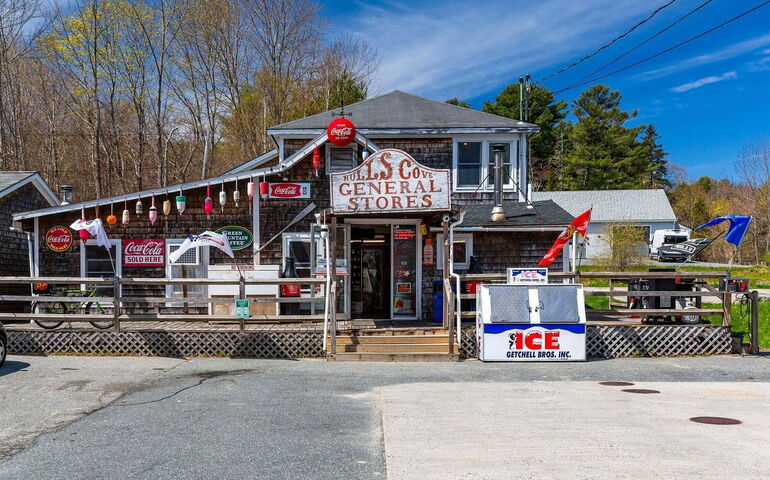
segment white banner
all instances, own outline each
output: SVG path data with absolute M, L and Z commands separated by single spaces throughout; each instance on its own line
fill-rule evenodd
M 199 246 L 212 246 L 219 249 L 232 258 L 234 258 L 234 255 L 230 246 L 228 237 L 224 234 L 220 234 L 210 231 L 206 231 L 201 234 L 196 236 L 190 236 L 181 244 L 179 248 L 169 255 L 169 259 L 170 263 L 174 263 L 189 249 Z
M 484 324 L 479 347 L 481 361 L 580 361 L 586 359 L 586 324 Z
M 102 223 L 99 218 L 91 220 L 85 220 L 83 219 L 75 221 L 70 227 L 72 229 L 77 231 L 82 230 L 87 230 L 92 235 L 96 237 L 98 246 L 102 246 L 106 249 L 110 250 L 110 243 Z
M 449 170 L 428 168 L 420 164 L 407 153 L 396 149 L 382 149 L 369 156 L 361 165 L 347 172 L 335 173 L 330 176 L 332 208 L 333 212 L 338 214 L 403 212 L 418 211 L 442 211 L 451 209 Z

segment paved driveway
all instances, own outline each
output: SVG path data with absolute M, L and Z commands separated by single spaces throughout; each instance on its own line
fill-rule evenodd
M 88 379 L 107 361 L 115 361 L 120 370 L 133 371 L 135 388 L 103 408 L 37 438 L 33 445 L 0 461 L 0 479 L 95 478 L 258 478 L 262 479 L 451 478 L 766 478 L 770 467 L 770 451 L 757 446 L 770 444 L 770 357 L 723 357 L 702 358 L 630 359 L 568 364 L 487 364 L 471 361 L 455 364 L 378 364 L 236 359 L 198 359 L 190 361 L 125 358 L 80 358 L 76 361 L 95 366 L 78 371 Z M 697 416 L 726 416 L 743 421 L 741 425 L 702 425 L 688 420 Z M 28 363 L 27 371 L 35 371 L 37 361 L 66 362 L 71 358 L 12 357 L 12 361 Z M 13 388 L 23 378 L 20 371 L 0 376 L 0 386 Z M 630 387 L 602 386 L 598 381 L 633 381 Z M 24 408 L 33 413 L 42 408 L 34 398 L 27 398 Z M 169 361 L 166 367 L 141 366 L 142 361 Z M 624 392 L 624 388 L 655 390 L 661 393 L 640 394 Z M 64 399 L 75 399 L 70 388 L 57 391 Z

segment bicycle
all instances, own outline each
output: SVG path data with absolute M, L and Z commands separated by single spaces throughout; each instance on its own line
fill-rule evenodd
M 98 314 L 111 315 L 113 312 L 113 306 L 103 306 L 97 301 L 80 300 L 71 302 L 52 302 L 36 301 L 32 303 L 31 310 L 33 314 L 61 314 L 65 315 L 82 314 Z M 46 296 L 62 296 L 86 299 L 90 297 L 96 297 L 96 294 L 99 289 L 96 285 L 88 285 L 85 290 L 62 288 L 53 290 L 49 290 L 47 285 L 39 285 L 35 284 L 35 292 L 51 292 L 43 294 Z M 33 322 L 44 329 L 55 329 L 63 324 L 65 320 L 42 320 L 33 318 Z M 114 324 L 113 320 L 107 321 L 89 321 L 90 324 L 99 329 L 110 329 Z

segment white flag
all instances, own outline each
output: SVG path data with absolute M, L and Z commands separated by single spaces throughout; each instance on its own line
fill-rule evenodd
M 228 237 L 224 234 L 220 234 L 210 231 L 206 231 L 201 234 L 196 236 L 190 236 L 182 243 L 178 249 L 169 255 L 169 259 L 170 263 L 174 263 L 189 249 L 199 246 L 212 246 L 219 249 L 232 258 L 234 258 L 234 255 L 230 246 Z
M 69 227 L 75 230 L 87 230 L 92 235 L 96 237 L 98 246 L 101 246 L 109 250 L 111 246 L 105 230 L 100 219 L 86 220 L 82 219 L 75 222 Z

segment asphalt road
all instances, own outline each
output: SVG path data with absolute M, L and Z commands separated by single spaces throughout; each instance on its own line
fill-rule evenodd
M 441 364 L 326 363 L 320 360 L 294 361 L 235 359 L 162 360 L 174 363 L 165 367 L 133 366 L 147 359 L 111 358 L 134 378 L 133 390 L 104 407 L 41 436 L 28 448 L 0 460 L 0 479 L 185 478 L 325 479 L 387 478 L 618 478 L 643 467 L 647 478 L 666 478 L 665 462 L 658 462 L 659 456 L 696 455 L 711 451 L 692 472 L 691 478 L 719 478 L 728 469 L 738 478 L 763 478 L 770 469 L 770 452 L 738 457 L 770 442 L 770 420 L 761 406 L 770 404 L 770 357 L 721 357 L 608 360 L 566 364 L 485 364 L 475 361 Z M 548 448 L 573 444 L 586 446 L 573 452 L 571 476 L 537 462 L 554 455 Z M 738 416 L 744 423 L 736 426 L 691 425 L 687 417 L 710 414 Z M 37 377 L 0 369 L 0 388 L 13 393 L 25 381 L 37 385 Z M 656 396 L 627 394 L 615 387 L 598 386 L 601 381 L 626 381 L 662 392 Z M 554 434 L 562 425 L 569 425 L 569 442 L 541 443 L 528 427 Z M 630 411 L 629 434 L 621 423 L 592 444 L 592 435 L 607 430 L 607 421 Z M 82 379 L 92 378 L 91 363 L 98 373 L 100 358 L 80 358 Z M 60 361 L 64 358 L 11 357 L 10 361 L 27 363 L 26 371 L 34 371 L 38 361 Z M 33 398 L 26 398 L 22 407 L 33 413 L 41 408 Z M 608 458 L 624 458 L 623 470 L 614 470 Z M 57 390 L 62 402 L 68 402 L 75 391 Z M 497 429 L 507 433 L 485 439 L 481 432 Z M 686 464 L 677 468 L 678 478 L 687 478 Z M 515 444 L 517 430 L 528 444 Z M 590 462 L 602 462 L 602 469 L 590 470 Z M 156 372 L 148 377 L 140 375 L 141 370 Z M 12 393 L 2 403 L 14 403 Z M 730 449 L 723 449 L 720 442 L 730 442 Z M 497 466 L 494 458 L 508 458 Z M 488 446 L 496 447 L 491 458 Z

